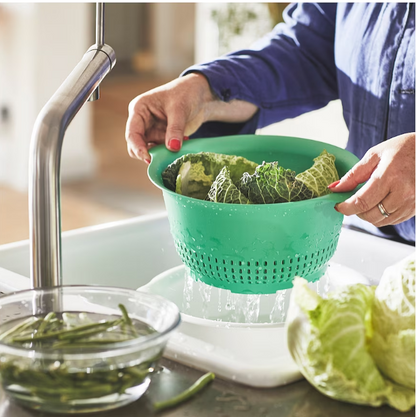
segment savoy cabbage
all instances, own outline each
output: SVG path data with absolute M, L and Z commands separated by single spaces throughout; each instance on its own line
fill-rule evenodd
M 307 281 L 302 278 L 295 278 L 286 324 L 289 350 L 304 377 L 322 393 L 332 398 L 352 403 L 375 406 L 387 404 L 401 411 L 409 411 L 415 404 L 415 323 L 414 319 L 415 299 L 415 283 L 414 254 L 412 257 L 389 269 L 383 276 L 377 288 L 358 284 L 340 289 L 329 295 L 327 299 L 322 298 L 307 286 Z
M 231 180 L 235 183 L 239 181 L 244 172 L 254 173 L 257 164 L 242 157 L 208 152 L 201 152 L 194 154 L 187 154 L 177 159 L 162 172 L 162 177 L 164 184 L 167 188 L 180 194 L 199 199 L 205 200 L 212 185 L 225 165 L 229 168 Z
M 212 185 L 209 190 L 207 199 L 210 201 L 217 202 L 237 204 L 246 204 L 250 203 L 249 199 L 240 191 L 231 179 L 229 167 L 225 166 L 220 172 Z
M 374 332 L 371 342 L 370 349 L 376 363 L 382 372 L 394 381 L 405 386 L 415 389 L 415 257 L 411 255 L 399 263 L 386 269 L 378 287 L 375 292 L 372 321 Z
M 254 174 L 244 173 L 240 183 L 240 189 L 248 198 L 252 203 L 259 204 L 279 203 L 283 202 L 298 201 L 312 198 L 313 192 L 302 182 L 297 180 L 295 172 L 284 168 L 278 165 L 278 162 L 264 163 L 258 166 Z
M 203 152 L 184 155 L 176 160 L 163 171 L 162 178 L 165 186 L 176 193 L 203 200 L 226 203 L 241 204 L 264 204 L 297 201 L 309 199 L 330 193 L 327 186 L 331 183 L 339 179 L 335 164 L 335 157 L 324 150 L 314 161 L 313 166 L 300 174 L 280 166 L 278 162 L 264 162 L 259 165 L 240 156 L 227 155 L 209 152 Z
M 313 197 L 316 197 L 328 194 L 331 191 L 326 187 L 333 182 L 337 181 L 339 178 L 337 170 L 335 166 L 335 156 L 324 150 L 318 157 L 314 159 L 314 163 L 312 167 L 296 176 L 296 180 L 303 182 L 313 194 Z

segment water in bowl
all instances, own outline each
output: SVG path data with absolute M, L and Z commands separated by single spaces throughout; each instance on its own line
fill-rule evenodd
M 126 354 L 121 357 L 102 358 L 99 352 L 130 340 L 145 337 L 157 332 L 146 323 L 133 319 L 129 325 L 120 320 L 120 316 L 80 312 L 65 312 L 50 316 L 32 316 L 20 317 L 0 325 L 0 366 L 1 382 L 4 390 L 14 400 L 25 406 L 42 410 L 61 412 L 87 412 L 113 408 L 124 402 L 129 403 L 132 397 L 139 398 L 146 390 L 150 382 L 149 375 L 161 353 L 156 351 L 155 356 L 150 355 Z M 5 345 L 21 349 L 45 352 L 45 356 L 40 355 L 34 358 L 29 354 L 26 355 L 7 350 Z M 92 352 L 98 352 L 93 357 L 81 356 Z M 70 354 L 76 353 L 78 358 L 74 359 Z

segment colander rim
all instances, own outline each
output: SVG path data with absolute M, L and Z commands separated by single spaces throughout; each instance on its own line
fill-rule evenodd
M 261 207 L 279 206 L 283 209 L 288 209 L 289 205 L 293 206 L 293 204 L 300 208 L 305 205 L 321 203 L 338 203 L 344 201 L 355 193 L 361 186 L 357 186 L 354 190 L 348 192 L 338 193 L 332 193 L 322 196 L 306 200 L 288 202 L 265 204 L 240 204 L 215 202 L 193 198 L 179 194 L 165 186 L 161 177 L 161 173 L 156 172 L 155 162 L 159 152 L 171 152 L 162 144 L 154 147 L 149 150 L 151 157 L 151 161 L 147 170 L 148 177 L 153 184 L 163 192 L 175 198 L 181 197 L 186 202 L 193 203 L 197 201 L 205 205 L 213 207 L 226 205 L 227 207 L 239 210 L 246 210 L 250 211 L 253 207 L 257 209 Z M 310 139 L 296 137 L 277 135 L 236 135 L 211 138 L 200 138 L 185 142 L 177 155 L 173 160 L 187 153 L 212 152 L 212 150 L 207 149 L 201 150 L 205 145 L 209 146 L 210 141 L 219 141 L 223 142 L 237 139 L 244 140 L 251 140 L 255 137 L 261 140 L 267 140 L 271 138 L 274 140 L 291 140 L 306 143 L 312 142 L 315 144 L 329 149 L 329 152 L 336 150 L 341 151 L 350 158 L 359 161 L 357 157 L 347 150 L 331 144 Z M 197 151 L 193 150 L 186 151 L 186 148 L 198 146 L 200 150 Z

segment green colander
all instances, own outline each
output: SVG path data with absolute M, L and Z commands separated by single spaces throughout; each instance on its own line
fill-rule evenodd
M 213 152 L 241 156 L 258 163 L 276 161 L 283 167 L 292 169 L 298 173 L 311 167 L 314 159 L 325 149 L 336 156 L 336 167 L 341 178 L 359 159 L 344 149 L 322 142 L 292 137 L 253 135 L 243 135 L 191 140 L 186 142 L 178 153 L 169 152 L 164 145 L 151 149 L 152 160 L 147 172 L 152 182 L 163 191 L 164 198 L 171 230 L 177 251 L 185 265 L 189 267 L 195 278 L 213 286 L 229 290 L 234 293 L 267 294 L 292 287 L 294 276 L 300 276 L 312 282 L 320 278 L 325 272 L 328 262 L 334 253 L 338 242 L 343 216 L 334 209 L 335 204 L 348 198 L 354 192 L 331 194 L 309 200 L 288 203 L 243 205 L 208 202 L 177 194 L 164 187 L 161 174 L 168 165 L 184 154 L 202 152 Z

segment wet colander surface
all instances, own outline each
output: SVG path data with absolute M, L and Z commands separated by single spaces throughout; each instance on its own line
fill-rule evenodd
M 311 167 L 315 158 L 325 149 L 336 156 L 336 167 L 341 178 L 357 161 L 357 157 L 345 150 L 329 144 L 301 138 L 274 136 L 244 135 L 192 140 L 185 142 L 180 152 L 172 153 L 162 146 L 151 149 L 152 159 L 148 173 L 152 182 L 162 190 L 168 215 L 171 231 L 177 251 L 184 264 L 189 267 L 194 277 L 210 285 L 239 293 L 265 294 L 291 288 L 294 276 L 300 276 L 312 282 L 320 278 L 325 272 L 328 262 L 336 250 L 342 224 L 343 216 L 334 209 L 335 204 L 348 198 L 354 192 L 331 194 L 309 200 L 288 203 L 243 205 L 208 202 L 180 195 L 167 189 L 163 184 L 161 175 L 165 168 L 177 158 L 188 153 L 211 152 L 242 156 L 257 163 L 276 161 L 283 167 L 292 169 L 298 173 Z

